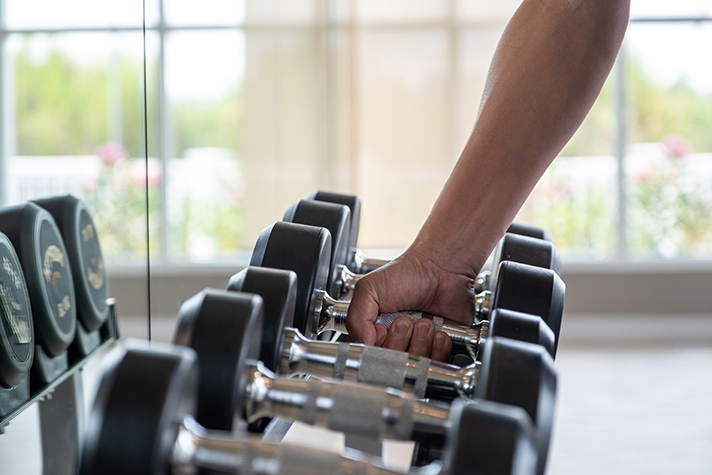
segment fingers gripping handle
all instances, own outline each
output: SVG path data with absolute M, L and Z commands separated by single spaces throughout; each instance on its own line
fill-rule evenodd
M 424 317 L 422 312 L 408 311 L 400 311 L 402 312 L 384 313 L 380 314 L 375 323 L 382 325 L 389 329 L 397 318 L 404 316 L 410 319 L 414 323 Z M 432 319 L 434 326 L 436 332 L 443 331 L 443 318 L 435 316 Z

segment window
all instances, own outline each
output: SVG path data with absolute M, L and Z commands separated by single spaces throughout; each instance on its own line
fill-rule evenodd
M 150 247 L 152 261 L 164 263 L 245 263 L 259 231 L 280 218 L 288 205 L 319 188 L 362 196 L 361 248 L 404 248 L 413 239 L 449 174 L 473 124 L 491 58 L 502 31 L 520 1 L 439 0 L 435 1 L 318 0 L 150 0 L 144 1 L 70 0 L 60 6 L 46 0 L 0 0 L 6 11 L 2 27 L 6 38 L 2 51 L 2 204 L 14 204 L 41 195 L 70 192 L 83 196 L 94 209 L 107 257 L 115 263 L 141 262 Z M 711 63 L 703 56 L 711 38 L 709 1 L 674 2 L 634 1 L 632 20 L 620 60 L 583 125 L 541 181 L 517 219 L 549 227 L 568 259 L 653 259 L 710 257 L 712 253 L 712 144 L 708 137 Z

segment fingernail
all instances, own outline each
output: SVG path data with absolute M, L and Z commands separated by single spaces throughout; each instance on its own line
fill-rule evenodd
M 445 347 L 446 343 L 446 339 L 447 337 L 445 334 L 441 333 L 436 333 L 434 341 L 435 339 L 434 344 L 437 349 L 441 349 Z
M 410 326 L 408 321 L 402 320 L 404 321 L 400 321 L 395 324 L 395 335 L 400 336 L 404 336 L 408 333 Z
M 428 335 L 429 331 L 428 325 L 424 324 L 419 324 L 421 325 L 415 325 L 415 330 L 416 338 L 419 340 L 426 340 Z

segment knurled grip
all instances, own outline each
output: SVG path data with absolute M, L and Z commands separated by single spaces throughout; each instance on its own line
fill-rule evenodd
M 400 410 L 394 427 L 395 437 L 407 440 L 412 433 L 413 427 L 413 405 L 414 399 L 402 398 L 389 398 L 389 394 L 384 391 L 356 385 L 341 385 L 335 388 L 333 395 L 333 404 L 329 416 L 328 429 L 373 438 L 379 440 L 383 439 L 388 428 L 384 419 L 384 410 L 388 408 L 389 410 L 399 409 L 393 405 L 394 401 L 400 402 Z
M 407 365 L 409 358 L 409 353 L 394 351 L 379 347 L 367 346 L 363 350 L 360 366 L 358 372 L 358 382 L 375 385 L 381 387 L 389 387 L 397 389 L 403 389 L 405 381 Z
M 400 317 L 404 316 L 408 318 L 414 323 L 424 317 L 422 312 L 410 311 L 398 311 L 400 312 L 386 313 L 380 313 L 375 323 L 380 324 L 389 329 L 393 323 L 394 320 Z M 432 321 L 436 332 L 443 331 L 443 317 L 433 316 Z

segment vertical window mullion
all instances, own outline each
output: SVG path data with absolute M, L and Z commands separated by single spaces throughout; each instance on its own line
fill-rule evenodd
M 616 138 L 615 151 L 617 163 L 617 193 L 616 198 L 617 212 L 616 249 L 618 259 L 625 259 L 627 255 L 627 217 L 626 194 L 625 159 L 626 143 L 625 72 L 624 49 L 621 48 L 615 67 L 616 81 L 616 93 L 615 97 L 616 103 Z

